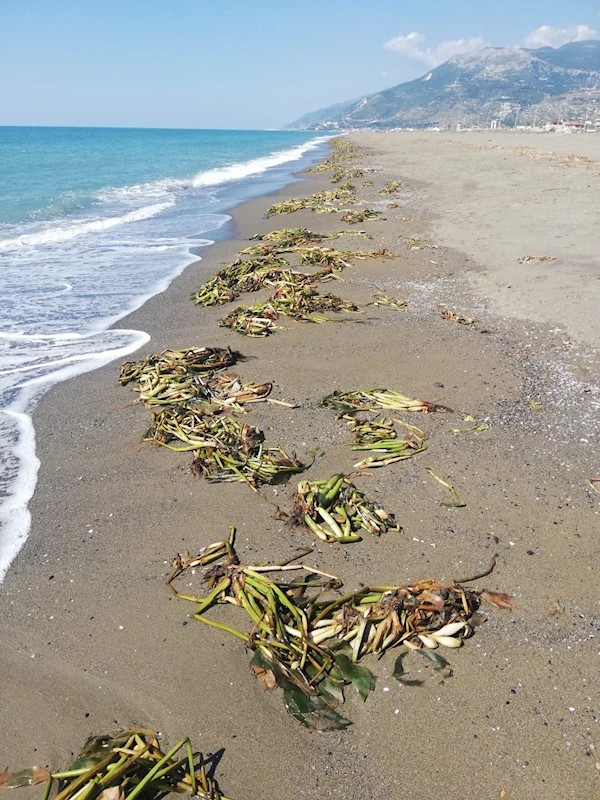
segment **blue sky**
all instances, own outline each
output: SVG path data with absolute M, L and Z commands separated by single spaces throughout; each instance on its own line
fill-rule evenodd
M 498 46 L 528 43 L 532 46 L 557 45 L 574 38 L 600 38 L 600 0 L 504 0 L 494 3 L 471 0 L 404 2 L 397 0 L 97 0 L 0 0 L 0 124 L 224 128 L 275 128 L 305 112 L 414 79 L 453 53 L 487 44 Z

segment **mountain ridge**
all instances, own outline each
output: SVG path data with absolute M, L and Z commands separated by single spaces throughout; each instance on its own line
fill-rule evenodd
M 600 119 L 600 40 L 568 43 L 559 48 L 546 47 L 535 49 L 515 47 L 487 48 L 474 52 L 455 56 L 419 78 L 364 97 L 357 101 L 339 104 L 306 114 L 284 127 L 297 130 L 301 122 L 309 130 L 342 130 L 352 128 L 384 128 L 414 126 L 473 124 L 483 118 L 504 123 L 530 119 L 549 123 L 559 115 L 578 118 L 584 110 Z

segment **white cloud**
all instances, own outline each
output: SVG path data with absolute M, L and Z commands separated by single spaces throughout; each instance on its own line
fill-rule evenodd
M 564 28 L 553 28 L 547 25 L 543 25 L 530 33 L 524 39 L 524 45 L 531 49 L 547 46 L 557 48 L 569 42 L 575 42 L 598 38 L 598 32 L 586 25 L 574 25 Z
M 426 40 L 423 34 L 416 32 L 412 32 L 407 35 L 400 35 L 392 38 L 384 43 L 384 47 L 402 56 L 407 59 L 418 63 L 428 68 L 435 68 L 453 56 L 479 50 L 487 46 L 482 36 L 466 39 L 441 41 L 435 48 L 419 46 Z

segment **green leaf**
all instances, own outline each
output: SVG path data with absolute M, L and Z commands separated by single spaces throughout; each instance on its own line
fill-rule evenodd
M 343 717 L 326 703 L 324 699 L 317 695 L 307 696 L 300 690 L 296 688 L 289 688 L 284 691 L 284 701 L 286 710 L 304 726 L 311 730 L 318 731 L 342 730 L 352 723 Z
M 424 682 L 423 680 L 411 679 L 405 677 L 406 671 L 403 664 L 403 660 L 409 653 L 405 652 L 400 654 L 396 660 L 392 676 L 401 683 L 406 686 L 412 687 L 423 686 Z
M 329 677 L 326 677 L 319 681 L 316 687 L 317 691 L 321 694 L 329 705 L 334 708 L 338 705 L 344 702 L 343 686 L 340 682 Z
M 364 701 L 368 697 L 369 693 L 375 689 L 375 677 L 371 671 L 366 668 L 354 663 L 345 654 L 339 654 L 335 659 L 335 664 L 344 678 L 353 684 L 361 697 Z

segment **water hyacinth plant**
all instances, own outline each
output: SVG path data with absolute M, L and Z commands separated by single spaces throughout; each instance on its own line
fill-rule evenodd
M 398 190 L 403 184 L 399 181 L 390 181 L 380 190 L 379 194 L 392 194 L 398 191 Z
M 360 533 L 364 531 L 377 536 L 388 531 L 402 531 L 393 516 L 380 506 L 372 503 L 343 473 L 333 475 L 329 480 L 314 481 L 306 480 L 299 482 L 295 495 L 292 519 L 296 524 L 303 525 L 319 538 L 327 542 L 349 543 L 362 540 Z
M 319 407 L 330 407 L 345 413 L 359 411 L 377 411 L 381 410 L 431 413 L 436 412 L 450 412 L 449 408 L 421 399 L 412 399 L 393 390 L 381 388 L 379 389 L 349 391 L 345 392 L 337 390 L 323 398 Z
M 368 455 L 353 466 L 357 469 L 365 469 L 386 466 L 411 457 L 426 450 L 426 434 L 420 429 L 395 418 L 361 420 L 351 415 L 348 425 L 355 441 L 346 444 L 354 451 L 368 451 Z M 402 433 L 400 437 L 398 430 Z
M 125 730 L 114 730 L 88 740 L 82 751 L 67 770 L 54 772 L 38 767 L 11 773 L 7 771 L 0 774 L 0 790 L 45 784 L 44 800 L 134 800 L 138 797 L 148 800 L 157 800 L 170 793 L 189 794 L 203 800 L 227 800 L 207 773 L 206 763 L 202 755 L 193 751 L 189 738 L 184 738 L 165 754 L 159 745 L 157 734 L 150 730 L 133 728 Z M 57 786 L 56 794 L 52 794 L 55 782 Z M 183 757 L 176 755 L 183 750 Z
M 350 224 L 356 224 L 367 220 L 384 219 L 381 215 L 383 213 L 372 209 L 367 208 L 365 209 L 355 209 L 343 210 L 342 216 L 340 217 L 341 221 L 347 222 Z
M 342 584 L 336 577 L 304 564 L 291 563 L 251 566 L 241 564 L 233 547 L 235 532 L 233 528 L 229 540 L 212 545 L 193 558 L 187 553 L 176 556 L 168 583 L 176 596 L 196 604 L 193 618 L 240 638 L 254 654 L 251 663 L 253 671 L 263 682 L 265 689 L 282 688 L 286 710 L 307 728 L 322 731 L 342 729 L 351 723 L 336 710 L 344 701 L 344 687 L 352 685 L 364 701 L 375 687 L 375 674 L 358 662 L 367 655 L 381 655 L 389 649 L 402 645 L 411 650 L 426 651 L 440 647 L 457 648 L 473 634 L 475 626 L 486 619 L 477 611 L 484 600 L 498 607 L 510 608 L 510 597 L 501 593 L 471 590 L 455 582 L 446 586 L 430 579 L 400 586 L 365 586 L 357 591 L 341 595 Z M 248 631 L 243 631 L 207 616 L 207 612 L 218 603 L 242 607 L 249 619 Z M 199 567 L 208 590 L 202 598 L 178 591 L 172 584 L 185 571 Z M 394 671 L 402 678 L 403 669 Z
M 177 452 L 193 452 L 194 458 L 190 467 L 193 475 L 213 481 L 233 481 L 246 482 L 254 488 L 264 483 L 275 484 L 286 482 L 290 476 L 303 471 L 305 466 L 294 457 L 289 457 L 280 447 L 266 447 L 262 430 L 240 422 L 229 415 L 216 414 L 203 403 L 196 404 L 190 402 L 177 406 L 168 406 L 155 413 L 153 421 L 144 439 Z

